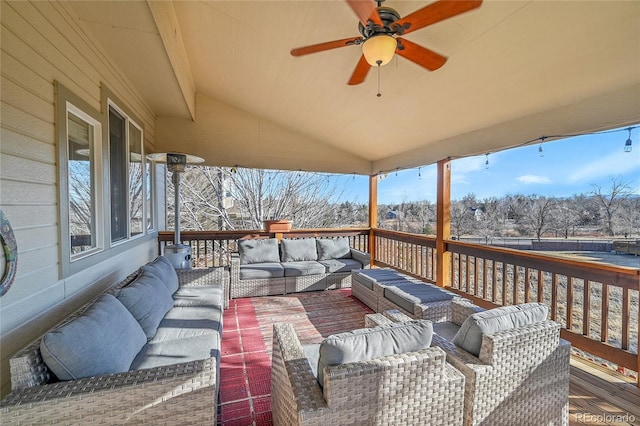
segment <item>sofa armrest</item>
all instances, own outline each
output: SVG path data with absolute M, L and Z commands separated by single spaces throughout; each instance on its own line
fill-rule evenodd
M 117 424 L 130 423 L 162 423 L 168 416 L 178 424 L 188 422 L 216 424 L 217 403 L 216 374 L 216 358 L 209 358 L 202 360 L 194 361 L 166 366 L 55 383 L 16 390 L 12 392 L 0 402 L 0 412 L 5 420 L 18 424 L 32 424 L 44 419 L 49 423 L 57 423 L 64 424 L 70 421 L 81 423 L 90 423 L 103 418 L 105 423 Z
M 318 415 L 329 410 L 319 385 L 313 374 L 296 333 L 292 324 L 284 323 L 273 325 L 273 342 L 271 384 L 272 389 L 271 404 L 274 424 L 298 424 L 299 416 L 313 416 Z
M 201 285 L 206 286 L 220 285 L 223 287 L 224 309 L 228 308 L 229 304 L 230 285 L 229 280 L 230 280 L 228 271 L 223 267 L 214 267 L 210 268 L 177 269 L 176 272 L 178 276 L 179 286 L 197 286 Z
M 484 309 L 474 304 L 467 299 L 459 298 L 454 298 L 451 303 L 452 311 L 452 322 L 460 326 L 461 326 L 468 317 L 476 313 L 484 311 Z
M 370 254 L 353 248 L 351 248 L 351 255 L 353 259 L 359 262 L 363 265 L 363 269 L 369 269 L 370 267 Z

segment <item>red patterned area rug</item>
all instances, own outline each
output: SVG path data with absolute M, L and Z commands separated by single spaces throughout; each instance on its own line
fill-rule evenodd
M 222 341 L 221 364 L 221 373 L 218 414 L 218 424 L 239 426 L 256 425 L 271 425 L 270 387 L 272 337 L 272 324 L 288 322 L 293 324 L 302 344 L 321 342 L 323 338 L 332 334 L 364 327 L 364 315 L 373 312 L 366 306 L 351 296 L 350 289 L 319 292 L 300 293 L 283 296 L 276 296 L 236 299 L 231 300 L 229 309 L 225 311 Z

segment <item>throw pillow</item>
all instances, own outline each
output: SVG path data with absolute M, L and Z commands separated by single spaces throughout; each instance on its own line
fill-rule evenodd
M 129 285 L 121 289 L 117 295 L 118 300 L 124 305 L 138 322 L 146 334 L 147 338 L 152 338 L 155 334 L 159 324 L 166 314 L 173 306 L 174 302 L 172 296 L 162 282 L 154 275 L 143 270 L 134 281 Z
M 154 261 L 143 266 L 140 270 L 149 272 L 154 275 L 162 281 L 169 291 L 171 295 L 176 292 L 179 286 L 178 276 L 171 262 L 163 256 L 158 256 Z
M 351 258 L 351 251 L 348 238 L 340 237 L 341 238 L 332 239 L 324 238 L 316 240 L 318 255 L 318 260 L 326 260 L 347 258 Z
M 528 303 L 519 305 L 501 307 L 476 313 L 469 316 L 463 323 L 453 339 L 453 343 L 475 356 L 479 356 L 482 343 L 483 336 L 543 321 L 547 319 L 548 309 L 546 305 L 539 303 Z
M 246 239 L 238 241 L 238 249 L 240 256 L 240 264 L 266 263 L 279 263 L 280 261 L 277 239 Z
M 433 331 L 432 322 L 428 320 L 417 320 L 403 323 L 394 323 L 378 327 L 354 330 L 349 332 L 336 334 L 328 337 L 321 343 L 319 356 L 317 373 L 320 386 L 324 386 L 324 368 L 333 365 L 337 365 L 379 358 L 390 355 L 414 351 L 427 348 L 431 345 Z
M 40 349 L 44 362 L 59 380 L 71 380 L 87 377 L 128 371 L 132 361 L 147 341 L 144 331 L 126 308 L 113 295 L 107 294 L 102 296 L 87 309 L 83 314 L 55 330 L 48 333 L 41 340 Z
M 318 257 L 315 238 L 304 238 L 300 239 L 283 239 L 281 242 L 282 258 L 282 262 L 310 261 L 314 261 L 318 260 Z

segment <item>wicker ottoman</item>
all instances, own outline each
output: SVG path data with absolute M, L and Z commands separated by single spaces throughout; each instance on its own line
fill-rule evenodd
M 376 312 L 381 312 L 378 309 L 377 293 L 375 290 L 375 284 L 381 281 L 385 281 L 402 279 L 405 275 L 390 268 L 377 268 L 373 269 L 363 269 L 351 271 L 351 281 L 352 295 L 357 298 Z

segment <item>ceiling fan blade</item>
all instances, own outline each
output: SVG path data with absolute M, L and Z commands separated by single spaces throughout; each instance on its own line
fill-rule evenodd
M 400 19 L 393 24 L 392 27 L 408 25 L 410 26 L 401 34 L 406 34 L 463 13 L 476 8 L 482 4 L 482 0 L 440 0 L 416 11 Z
M 375 6 L 373 0 L 346 0 L 349 5 L 358 17 L 363 26 L 367 26 L 369 19 L 375 24 L 381 27 L 384 26 Z
M 363 55 L 362 55 L 356 67 L 353 72 L 351 77 L 347 85 L 354 85 L 361 84 L 365 79 L 371 67 L 368 63 Z
M 398 38 L 401 42 L 405 49 L 397 49 L 396 53 L 401 56 L 429 70 L 433 71 L 443 66 L 447 59 L 447 58 L 435 52 L 402 38 Z
M 364 37 L 352 37 L 354 38 L 349 38 L 316 44 L 292 49 L 290 53 L 293 56 L 301 56 L 341 47 L 349 46 L 358 43 L 358 40 L 362 41 Z

